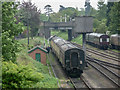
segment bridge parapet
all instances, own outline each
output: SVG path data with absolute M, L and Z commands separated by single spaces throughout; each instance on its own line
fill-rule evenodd
M 69 27 L 73 27 L 74 26 L 72 21 L 70 22 L 44 22 L 44 26 L 48 28 L 55 28 L 55 27 L 59 28 L 63 28 L 64 26 L 64 28 Z

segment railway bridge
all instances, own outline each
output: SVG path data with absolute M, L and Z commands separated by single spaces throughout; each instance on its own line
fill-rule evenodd
M 68 21 L 70 22 L 44 22 L 44 30 L 45 38 L 47 38 L 48 39 L 51 35 L 51 29 L 65 30 L 68 30 L 68 40 L 72 40 L 72 30 L 74 26 L 72 21 Z
M 64 22 L 44 22 L 44 34 L 46 39 L 48 39 L 51 35 L 51 29 L 66 30 L 68 30 L 68 39 L 69 41 L 72 40 L 72 32 L 80 34 L 84 34 L 93 32 L 92 28 L 93 30 L 93 20 L 91 19 L 94 19 L 90 16 L 79 16 L 74 18 L 76 19 L 74 21 Z

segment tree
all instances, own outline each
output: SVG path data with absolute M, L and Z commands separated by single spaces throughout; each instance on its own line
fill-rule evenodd
M 18 42 L 15 40 L 15 36 L 16 36 L 21 33 L 24 29 L 24 27 L 22 23 L 16 20 L 20 18 L 19 17 L 16 19 L 17 16 L 14 15 L 16 14 L 18 10 L 17 9 L 18 4 L 16 4 L 13 2 L 3 2 L 2 5 L 2 56 L 5 61 L 9 61 L 10 60 L 14 62 L 15 62 L 16 58 L 16 52 L 20 51 L 19 50 L 19 46 L 20 46 Z
M 38 30 L 40 22 L 40 13 L 41 13 L 40 9 L 39 9 L 35 6 L 36 5 L 31 3 L 31 2 L 23 2 L 20 6 L 19 15 L 21 16 L 21 20 L 24 24 L 25 25 L 30 27 L 31 28 L 30 32 L 31 30 L 31 36 L 33 39 L 33 36 L 35 36 Z
M 97 14 L 97 10 L 95 8 L 91 7 L 90 16 L 94 16 L 94 18 Z
M 103 0 L 101 0 L 99 1 L 97 7 L 98 5 L 98 10 L 97 19 L 100 20 L 107 18 L 106 17 L 106 12 L 107 8 L 106 4 L 104 4 Z
M 112 8 L 111 9 L 110 14 L 109 12 L 110 17 L 110 21 L 109 30 L 111 30 L 111 33 L 116 33 L 120 34 L 120 7 L 119 9 L 120 5 L 120 0 L 119 2 L 115 2 Z
M 50 13 L 53 12 L 52 7 L 51 9 L 51 5 L 47 5 L 43 8 L 47 11 L 46 12 L 45 14 L 48 16 L 48 22 L 50 19 Z
M 90 15 L 91 5 L 90 4 L 90 0 L 86 0 L 85 3 L 84 7 L 85 5 L 85 15 L 88 16 Z
M 108 29 L 106 25 L 106 19 L 102 19 L 102 21 L 99 21 L 97 25 L 98 25 L 95 32 L 100 33 L 104 33 L 105 34 Z
M 110 18 L 109 13 L 111 10 L 111 8 L 114 4 L 114 2 L 108 2 L 107 5 L 107 12 L 106 13 L 107 21 L 106 25 L 109 26 L 110 22 Z
M 64 6 L 60 5 L 60 7 L 59 12 L 66 9 Z
M 66 7 L 65 9 L 60 11 L 57 13 L 52 13 L 51 16 L 51 21 L 56 22 L 60 22 L 60 18 L 63 20 L 61 21 L 65 21 L 65 15 L 67 19 L 67 21 L 69 21 L 76 16 L 79 16 L 80 14 L 80 13 L 77 9 L 77 8 L 70 7 Z

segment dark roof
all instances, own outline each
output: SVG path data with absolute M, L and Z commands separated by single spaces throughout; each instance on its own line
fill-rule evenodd
M 37 49 L 39 49 L 44 52 L 47 53 L 47 52 L 48 51 L 43 48 L 39 46 L 37 46 L 28 51 L 28 53 L 30 53 Z

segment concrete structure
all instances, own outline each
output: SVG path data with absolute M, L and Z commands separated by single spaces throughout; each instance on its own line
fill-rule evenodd
M 64 30 L 68 30 L 68 39 L 69 41 L 72 40 L 72 33 L 82 34 L 86 33 L 90 33 L 93 32 L 93 17 L 89 16 L 78 16 L 80 17 L 75 17 L 75 20 L 74 21 L 64 22 L 44 22 L 44 34 L 46 39 L 48 39 L 51 35 L 51 30 L 49 29 L 55 29 Z
M 88 33 L 92 33 L 93 31 L 93 17 L 89 16 L 78 16 L 80 17 L 75 17 L 74 28 L 73 32 L 74 30 L 74 32 L 79 34 Z
M 48 39 L 51 35 L 51 31 L 49 30 L 53 29 L 64 30 L 68 30 L 68 39 L 69 41 L 72 40 L 72 34 L 73 22 L 69 21 L 71 22 L 44 22 L 44 34 L 46 39 Z
M 40 62 L 45 65 L 46 65 L 47 51 L 41 47 L 39 46 L 37 46 L 32 49 L 28 51 L 29 55 L 30 56 L 35 60 Z

